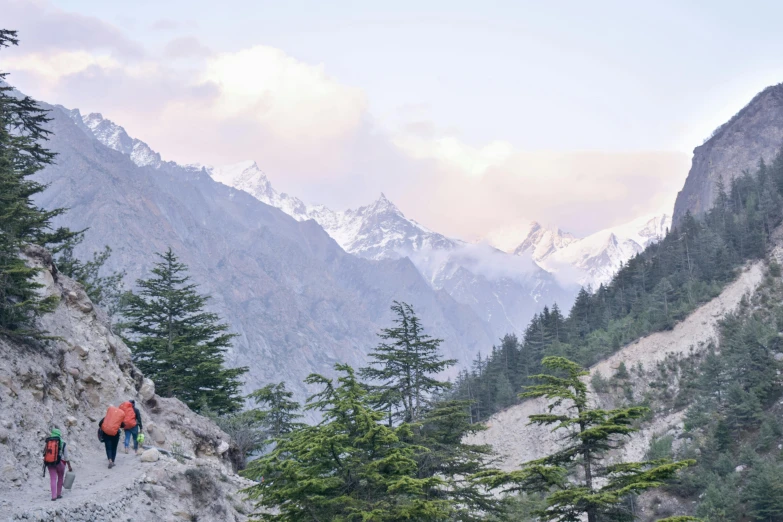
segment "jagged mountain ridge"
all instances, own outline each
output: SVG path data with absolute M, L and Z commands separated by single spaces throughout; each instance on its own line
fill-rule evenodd
M 555 227 L 547 227 L 535 222 L 497 233 L 488 237 L 489 242 L 517 255 L 530 255 L 541 267 L 565 280 L 576 281 L 582 286 L 596 288 L 601 284 L 607 284 L 623 263 L 651 244 L 664 237 L 670 226 L 670 217 L 664 213 L 659 215 L 642 217 L 623 225 L 602 230 L 583 238 L 579 238 Z
M 335 211 L 323 205 L 308 205 L 297 198 L 275 190 L 265 174 L 253 160 L 222 167 L 204 167 L 216 181 L 247 192 L 261 201 L 278 208 L 300 221 L 311 219 L 320 224 L 347 252 L 369 259 L 391 259 L 405 257 L 410 253 L 431 248 L 440 249 L 451 249 L 463 245 L 463 241 L 445 237 L 404 216 L 400 210 L 383 194 L 374 202 L 355 210 Z
M 283 380 L 296 388 L 299 399 L 307 392 L 301 381 L 312 371 L 331 375 L 333 365 L 339 361 L 362 367 L 367 353 L 378 344 L 377 331 L 389 325 L 392 300 L 411 302 L 426 319 L 431 334 L 445 339 L 444 348 L 449 357 L 465 360 L 492 345 L 493 335 L 484 321 L 443 291 L 433 290 L 408 259 L 370 261 L 345 253 L 314 221 L 299 221 L 243 192 L 214 181 L 204 170 L 163 161 L 159 166 L 137 166 L 128 155 L 103 145 L 86 126 L 74 121 L 72 111 L 43 105 L 50 110 L 52 137 L 47 146 L 58 153 L 57 162 L 40 172 L 36 179 L 49 185 L 37 203 L 46 208 L 65 207 L 71 209 L 54 224 L 79 229 L 90 227 L 85 241 L 75 253 L 84 258 L 108 244 L 114 249 L 107 268 L 127 271 L 128 286 L 148 274 L 157 253 L 170 246 L 188 266 L 201 292 L 212 295 L 211 308 L 225 319 L 239 335 L 228 358 L 230 364 L 251 367 L 246 380 L 248 389 Z
M 221 167 L 194 164 L 181 167 L 193 172 L 203 171 L 220 183 L 248 193 L 260 201 L 283 211 L 298 221 L 314 220 L 348 253 L 370 260 L 396 260 L 408 257 L 427 281 L 437 291 L 444 290 L 457 301 L 468 306 L 484 321 L 489 324 L 493 337 L 498 338 L 509 332 L 522 332 L 529 318 L 545 304 L 557 301 L 567 307 L 575 294 L 575 288 L 562 288 L 551 275 L 531 262 L 514 258 L 485 245 L 474 245 L 439 234 L 408 218 L 383 193 L 375 202 L 354 210 L 334 211 L 322 205 L 307 205 L 296 197 L 275 190 L 264 173 L 253 160 Z M 76 124 L 90 122 L 87 128 L 95 138 L 105 145 L 126 155 L 139 166 L 159 166 L 136 158 L 133 149 L 114 136 L 127 136 L 123 128 L 95 114 L 83 116 L 77 111 L 69 111 Z M 180 167 L 172 162 L 166 162 L 170 168 Z M 128 137 L 133 143 L 140 141 Z
M 699 215 L 709 210 L 715 201 L 718 180 L 722 180 L 728 190 L 732 178 L 741 174 L 746 169 L 754 170 L 761 158 L 768 163 L 783 146 L 783 84 L 778 84 L 766 88 L 758 94 L 730 120 L 716 129 L 712 136 L 694 150 L 692 165 L 682 189 L 678 194 L 674 209 L 673 220 L 675 227 L 688 212 L 694 215 Z
M 368 205 L 344 211 L 334 211 L 322 205 L 308 205 L 297 198 L 284 193 L 278 193 L 255 162 L 250 161 L 224 167 L 205 167 L 206 171 L 217 181 L 247 192 L 261 201 L 281 209 L 299 221 L 314 219 L 347 252 L 363 258 L 376 260 L 409 258 L 434 289 L 447 291 L 455 300 L 471 307 L 475 313 L 489 324 L 496 338 L 510 332 L 522 332 L 530 317 L 546 303 L 559 302 L 565 306 L 569 306 L 575 292 L 573 287 L 562 288 L 552 276 L 528 259 L 517 259 L 487 245 L 472 244 L 440 234 L 407 217 L 383 194 L 375 201 Z
M 260 201 L 280 209 L 298 221 L 315 220 L 346 252 L 368 259 L 397 259 L 408 257 L 434 289 L 447 291 L 455 300 L 471 307 L 477 315 L 490 324 L 495 338 L 509 332 L 521 332 L 532 314 L 548 303 L 557 302 L 563 307 L 569 307 L 577 286 L 597 286 L 608 281 L 622 264 L 664 234 L 669 222 L 667 215 L 648 217 L 580 238 L 556 228 L 533 222 L 489 236 L 483 244 L 472 244 L 440 234 L 407 217 L 383 194 L 369 205 L 343 211 L 335 211 L 323 205 L 309 205 L 298 198 L 276 190 L 254 160 L 220 167 L 195 164 L 182 167 L 170 161 L 168 166 L 206 172 L 216 181 L 248 193 Z M 105 145 L 127 155 L 138 165 L 159 168 L 163 163 L 148 160 L 161 157 L 140 140 L 129 137 L 122 127 L 96 114 L 83 116 L 77 111 L 70 112 L 72 118 Z M 523 258 L 513 260 L 510 254 Z

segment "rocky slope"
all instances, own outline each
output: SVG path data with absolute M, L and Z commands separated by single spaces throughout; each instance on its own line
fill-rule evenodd
M 763 262 L 756 262 L 746 266 L 735 281 L 726 287 L 719 296 L 700 307 L 671 330 L 652 334 L 626 346 L 613 355 L 590 368 L 591 377 L 599 373 L 605 378 L 613 376 L 622 363 L 630 371 L 634 397 L 644 397 L 654 380 L 660 378 L 658 366 L 668 361 L 698 355 L 713 341 L 717 340 L 719 321 L 727 314 L 737 309 L 743 297 L 754 292 L 763 279 L 765 268 Z M 529 424 L 529 415 L 547 412 L 547 402 L 544 398 L 526 401 L 494 415 L 487 422 L 488 429 L 469 438 L 472 442 L 492 445 L 499 455 L 499 467 L 506 470 L 518 469 L 520 463 L 540 458 L 557 450 L 562 440 L 557 432 L 552 432 L 549 428 Z M 612 457 L 621 460 L 643 460 L 653 438 L 668 435 L 678 436 L 684 432 L 683 420 L 684 410 L 664 411 L 642 425 L 640 430 L 631 436 L 625 446 Z M 601 408 L 617 408 L 617 397 L 611 394 L 596 393 L 591 384 L 592 398 Z M 688 514 L 692 506 L 681 506 L 676 499 L 669 497 L 667 509 L 672 514 Z M 648 495 L 640 504 L 648 511 L 641 520 L 653 520 L 650 510 L 653 498 Z M 677 384 L 670 376 L 667 380 L 669 393 L 676 393 Z M 783 257 L 783 250 L 779 246 L 773 254 L 780 261 Z M 660 499 L 660 491 L 653 496 Z
M 80 285 L 57 273 L 47 252 L 38 248 L 29 248 L 26 254 L 30 263 L 45 268 L 39 276 L 45 295 L 54 295 L 60 300 L 57 310 L 41 319 L 41 326 L 58 340 L 38 344 L 0 338 L 0 520 L 81 521 L 114 520 L 160 520 L 241 521 L 249 508 L 237 491 L 251 483 L 233 474 L 232 459 L 237 458 L 228 436 L 208 420 L 195 414 L 178 400 L 155 396 L 154 383 L 143 377 L 131 362 L 128 347 L 110 331 L 105 315 L 93 306 Z M 134 398 L 141 412 L 148 445 L 168 450 L 178 448 L 191 459 L 182 463 L 164 455 L 151 462 L 141 457 L 120 452 L 114 469 L 108 470 L 103 446 L 96 438 L 97 424 L 109 404 L 115 405 Z M 48 476 L 42 477 L 41 452 L 44 439 L 54 425 L 62 430 L 76 477 L 72 491 L 64 490 L 63 499 L 51 502 Z
M 743 170 L 755 168 L 762 157 L 768 163 L 783 145 L 783 83 L 765 89 L 729 121 L 717 129 L 705 143 L 695 148 L 692 165 L 682 190 L 678 194 L 675 205 L 673 219 L 675 226 L 688 212 L 698 215 L 712 208 L 715 197 L 717 181 L 721 178 L 728 188 L 732 177 L 740 175 Z
M 378 344 L 377 332 L 390 324 L 389 307 L 394 299 L 414 304 L 433 334 L 444 339 L 447 355 L 464 361 L 493 344 L 492 330 L 468 307 L 457 302 L 444 291 L 433 289 L 407 258 L 371 261 L 347 254 L 314 221 L 299 221 L 243 192 L 216 182 L 204 170 L 165 162 L 157 167 L 135 165 L 128 155 L 107 147 L 62 109 L 52 109 L 52 135 L 49 146 L 58 153 L 57 162 L 40 173 L 38 179 L 50 185 L 37 202 L 46 208 L 63 207 L 71 209 L 55 224 L 90 230 L 76 255 L 87 257 L 107 244 L 114 250 L 108 268 L 126 270 L 128 286 L 148 274 L 157 253 L 171 246 L 190 271 L 201 292 L 213 295 L 210 305 L 239 334 L 228 362 L 250 367 L 246 387 L 251 390 L 268 383 L 284 380 L 302 397 L 308 392 L 301 381 L 311 372 L 331 374 L 335 362 L 365 365 L 365 354 Z

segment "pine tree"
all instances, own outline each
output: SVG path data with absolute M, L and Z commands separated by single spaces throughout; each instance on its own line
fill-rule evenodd
M 566 430 L 566 444 L 562 449 L 544 458 L 526 463 L 520 471 L 508 473 L 486 473 L 487 483 L 492 487 L 511 484 L 510 490 L 549 492 L 546 508 L 537 513 L 542 520 L 563 522 L 581 520 L 582 515 L 592 522 L 617 515 L 619 508 L 628 495 L 661 486 L 679 470 L 693 463 L 693 461 L 670 462 L 662 460 L 649 462 L 632 462 L 607 465 L 603 462 L 608 451 L 621 446 L 621 439 L 635 431 L 632 422 L 648 413 L 646 408 L 638 407 L 610 410 L 595 409 L 590 406 L 587 386 L 583 380 L 589 373 L 577 364 L 562 357 L 548 357 L 543 360 L 544 367 L 551 373 L 534 376 L 543 383 L 531 386 L 519 397 L 526 398 L 546 397 L 550 400 L 549 413 L 529 416 L 531 423 L 552 426 L 557 430 Z
M 383 409 L 389 412 L 388 417 L 410 423 L 420 421 L 431 396 L 448 388 L 449 384 L 434 377 L 447 368 L 454 365 L 457 361 L 443 359 L 439 349 L 442 340 L 433 338 L 426 334 L 420 321 L 411 305 L 395 301 L 391 309 L 395 316 L 394 322 L 396 326 L 383 330 L 379 336 L 384 341 L 369 356 L 372 361 L 369 366 L 360 370 L 362 377 L 368 378 L 377 383 L 374 388 L 375 394 L 383 405 Z
M 42 144 L 51 133 L 44 127 L 49 120 L 44 109 L 29 97 L 17 96 L 6 82 L 7 74 L 0 72 L 0 334 L 5 335 L 39 337 L 45 333 L 36 331 L 34 323 L 36 318 L 42 314 L 52 311 L 57 301 L 56 297 L 42 298 L 37 291 L 43 286 L 34 280 L 40 269 L 28 266 L 19 255 L 26 244 L 46 245 L 59 243 L 73 236 L 66 228 L 51 232 L 51 221 L 63 213 L 65 209 L 46 210 L 35 205 L 32 198 L 44 190 L 45 186 L 28 178 L 53 161 L 55 155 Z M 0 29 L 0 49 L 18 44 L 15 31 Z
M 748 484 L 745 491 L 745 498 L 749 506 L 748 510 L 752 520 L 767 522 L 783 520 L 783 469 L 778 463 L 764 462 L 752 470 Z
M 244 474 L 251 479 L 264 480 L 248 488 L 249 497 L 257 502 L 259 507 L 271 508 L 272 512 L 258 513 L 261 520 L 279 522 L 332 521 L 337 522 L 360 521 L 394 522 L 402 520 L 433 521 L 448 520 L 454 509 L 447 499 L 430 497 L 428 492 L 441 490 L 445 483 L 440 477 L 418 477 L 417 455 L 425 449 L 410 442 L 413 436 L 412 426 L 404 422 L 395 428 L 385 425 L 385 413 L 374 409 L 366 386 L 359 382 L 350 366 L 336 365 L 336 370 L 342 374 L 336 382 L 319 375 L 312 375 L 305 381 L 309 384 L 323 386 L 323 391 L 310 398 L 308 408 L 318 411 L 324 418 L 320 424 L 299 429 L 282 439 L 271 453 L 251 462 Z
M 248 368 L 224 368 L 224 353 L 235 335 L 227 333 L 229 326 L 221 322 L 216 314 L 204 311 L 209 296 L 199 295 L 187 274 L 187 268 L 169 248 L 164 254 L 157 254 L 160 260 L 152 271 L 153 276 L 145 280 L 138 280 L 139 294 L 130 294 L 124 315 L 123 332 L 126 336 L 126 342 L 132 351 L 134 361 L 140 370 L 155 381 L 158 394 L 165 397 L 177 397 L 195 410 L 205 407 L 220 414 L 238 410 L 244 402 L 239 394 L 241 383 L 239 378 Z
M 299 403 L 292 400 L 293 392 L 287 390 L 284 381 L 276 384 L 270 384 L 252 393 L 247 397 L 255 402 L 256 407 L 252 410 L 264 428 L 268 436 L 273 439 L 289 434 L 303 425 L 296 420 L 303 416 L 299 413 L 301 407 Z
M 441 478 L 445 483 L 427 489 L 429 498 L 439 498 L 448 501 L 453 510 L 449 520 L 470 522 L 486 520 L 487 515 L 500 512 L 501 505 L 496 495 L 486 489 L 478 477 L 489 470 L 494 458 L 494 452 L 491 446 L 466 443 L 467 437 L 484 430 L 484 425 L 471 423 L 469 415 L 469 401 L 443 400 L 437 402 L 422 420 L 422 428 L 411 440 L 427 450 L 416 455 L 419 478 Z
M 125 271 L 115 272 L 105 275 L 100 275 L 112 252 L 111 248 L 106 246 L 103 251 L 93 253 L 92 259 L 88 261 L 82 261 L 74 256 L 74 248 L 84 240 L 84 233 L 79 233 L 73 240 L 67 241 L 60 249 L 60 255 L 56 258 L 55 263 L 59 272 L 81 283 L 93 303 L 102 306 L 111 318 L 119 311 L 120 303 L 124 293 L 123 280 L 125 276 Z

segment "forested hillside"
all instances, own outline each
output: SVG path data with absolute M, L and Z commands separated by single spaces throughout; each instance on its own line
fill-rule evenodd
M 518 401 L 517 394 L 523 387 L 530 384 L 529 377 L 541 371 L 540 361 L 547 355 L 562 355 L 588 366 L 639 338 L 652 332 L 670 329 L 699 305 L 715 297 L 727 283 L 733 280 L 737 269 L 749 260 L 763 258 L 769 249 L 771 233 L 783 217 L 783 154 L 778 154 L 771 165 L 760 162 L 757 171 L 738 173 L 728 188 L 719 183 L 715 207 L 700 220 L 689 215 L 659 243 L 650 246 L 623 266 L 609 284 L 601 286 L 593 292 L 582 289 L 568 315 L 563 314 L 555 304 L 535 316 L 520 339 L 514 335 L 508 335 L 486 355 L 477 357 L 470 369 L 463 369 L 456 382 L 455 397 L 473 401 L 471 416 L 473 421 L 485 420 L 493 413 Z

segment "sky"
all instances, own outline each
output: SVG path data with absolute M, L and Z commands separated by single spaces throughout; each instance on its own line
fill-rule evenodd
M 254 159 L 276 187 L 308 201 L 340 209 L 369 203 L 383 191 L 405 214 L 438 231 L 471 240 L 533 219 L 582 236 L 651 213 L 669 212 L 688 172 L 692 150 L 764 87 L 783 81 L 783 34 L 776 25 L 783 16 L 783 4 L 768 2 L 635 2 L 417 1 L 377 2 L 136 0 L 132 3 L 89 0 L 0 0 L 3 27 L 19 30 L 20 47 L 0 52 L 0 70 L 11 72 L 10 83 L 41 100 L 105 115 L 173 161 L 218 165 Z

